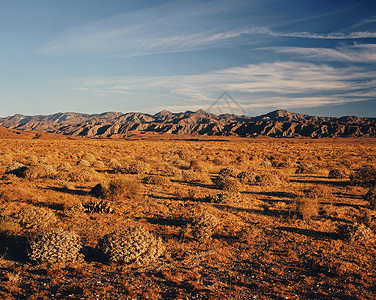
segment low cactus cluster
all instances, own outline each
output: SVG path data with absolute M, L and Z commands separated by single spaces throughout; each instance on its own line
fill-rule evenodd
M 238 202 L 241 198 L 241 194 L 237 192 L 232 193 L 230 192 L 223 192 L 221 193 L 220 193 L 206 197 L 205 200 L 206 202 L 215 203 L 233 203 Z
M 90 200 L 90 201 L 84 204 L 83 203 L 84 210 L 85 212 L 90 213 L 113 213 L 114 211 L 113 207 L 112 206 L 109 202 L 102 200 Z

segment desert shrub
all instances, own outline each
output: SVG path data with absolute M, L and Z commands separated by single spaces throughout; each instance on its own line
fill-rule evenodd
M 148 184 L 158 185 L 165 186 L 169 186 L 171 183 L 169 179 L 165 177 L 158 175 L 149 175 L 151 176 L 147 176 L 143 179 L 143 183 Z
M 213 179 L 213 181 L 214 185 L 219 189 L 232 192 L 239 192 L 241 188 L 241 186 L 237 179 L 227 176 L 218 176 Z
M 319 209 L 319 203 L 317 199 L 318 198 L 304 197 L 300 197 L 296 199 L 295 200 L 293 204 L 293 209 L 296 215 L 303 219 L 309 219 L 318 215 Z
M 147 163 L 143 161 L 135 161 L 125 168 L 124 168 L 123 172 L 129 174 L 142 174 L 149 173 L 150 171 L 150 165 Z
M 85 212 L 90 213 L 113 213 L 114 209 L 111 204 L 111 203 L 108 202 L 103 200 L 90 200 L 90 201 L 84 204 L 83 203 L 84 210 Z
M 17 162 L 12 164 L 7 167 L 6 166 L 5 174 L 11 174 L 15 175 L 19 177 L 23 177 L 25 171 L 27 167 L 24 165 L 20 163 Z
M 269 172 L 271 173 L 261 174 L 261 175 L 257 177 L 257 183 L 261 185 L 265 185 L 268 186 L 281 184 L 281 179 L 278 174 L 277 174 L 273 172 Z
M 332 169 L 329 171 L 328 178 L 337 179 L 342 179 L 346 178 L 346 176 L 345 172 L 339 169 Z
M 266 160 L 265 160 L 261 162 L 261 166 L 269 168 L 270 167 L 272 167 L 272 163 L 270 161 Z
M 164 246 L 161 239 L 157 238 L 151 233 L 139 226 L 129 226 L 122 229 L 117 230 L 104 236 L 98 243 L 98 248 L 112 261 L 125 264 L 146 265 L 152 264 L 164 251 Z
M 295 174 L 312 174 L 316 172 L 317 170 L 313 165 L 302 162 L 300 162 L 296 168 Z
M 40 228 L 47 227 L 56 222 L 57 218 L 51 210 L 41 207 L 30 206 L 32 207 L 27 207 L 22 209 L 15 215 L 15 219 L 25 228 Z
M 308 189 L 304 189 L 303 192 L 307 198 L 314 198 L 325 201 L 329 201 L 330 202 L 333 196 L 328 187 L 323 185 L 315 185 Z
M 62 171 L 67 172 L 71 170 L 72 168 L 71 164 L 67 162 L 64 162 L 60 164 L 57 168 L 58 171 Z
M 110 168 L 117 170 L 121 168 L 122 167 L 121 163 L 117 160 L 113 158 L 111 158 L 108 163 Z
M 85 210 L 84 206 L 80 203 L 74 205 L 68 209 L 66 209 L 64 213 L 68 217 L 74 218 L 80 215 L 82 211 L 83 213 Z
M 50 165 L 48 164 L 36 164 L 38 165 L 28 166 L 24 172 L 23 177 L 27 179 L 49 178 L 53 177 L 56 173 L 55 169 Z
M 89 167 L 91 166 L 90 162 L 86 160 L 81 159 L 77 161 L 76 165 L 80 166 Z
M 175 176 L 181 173 L 181 171 L 177 168 L 173 166 L 166 163 L 163 163 L 160 168 L 162 173 L 168 176 Z
M 221 193 L 218 193 L 214 195 L 209 196 L 204 199 L 204 201 L 212 203 L 234 203 L 238 202 L 241 198 L 241 194 L 237 192 L 225 192 Z
M 342 224 L 337 227 L 337 233 L 344 239 L 350 241 L 373 241 L 374 239 L 374 235 L 371 229 L 369 228 L 364 224 L 363 224 L 355 222 L 354 223 L 346 224 Z
M 96 161 L 96 159 L 94 155 L 90 153 L 85 153 L 87 154 L 83 154 L 80 159 L 86 161 L 90 163 L 92 163 Z
M 18 222 L 13 218 L 9 216 L 0 216 L 0 235 L 13 235 L 20 231 L 21 228 Z
M 101 169 L 105 167 L 105 164 L 101 161 L 97 161 L 93 162 L 91 166 L 95 168 Z
M 376 167 L 371 165 L 367 165 L 358 169 L 350 178 L 352 184 L 355 185 L 366 186 L 371 187 L 376 185 Z
M 202 174 L 198 173 L 199 172 L 188 171 L 184 171 L 180 174 L 182 174 L 182 177 L 183 181 L 191 183 L 196 183 L 200 182 L 202 178 Z
M 80 253 L 82 246 L 79 236 L 76 233 L 59 229 L 53 229 L 38 235 L 35 239 L 30 242 L 30 249 L 29 258 L 40 263 L 44 263 L 51 264 L 72 262 L 73 263 L 82 261 L 83 257 Z
M 206 212 L 203 212 L 198 215 L 193 217 L 192 217 L 188 225 L 189 230 L 192 234 L 194 238 L 200 241 L 205 241 L 209 239 L 210 239 L 214 232 L 215 228 L 219 225 L 219 221 L 217 217 L 211 214 Z
M 239 181 L 243 183 L 256 183 L 258 176 L 253 172 L 243 171 L 245 172 L 240 172 L 237 177 L 238 177 Z
M 98 174 L 95 170 L 83 168 L 84 169 L 75 170 L 69 173 L 69 177 L 70 181 L 77 182 L 90 182 L 96 179 L 98 175 Z
M 237 177 L 239 173 L 240 172 L 236 169 L 231 167 L 226 167 L 228 168 L 224 168 L 220 170 L 219 174 L 220 176 L 224 176 Z
M 364 200 L 369 202 L 369 207 L 374 210 L 376 209 L 376 187 L 373 187 L 368 190 L 368 191 L 363 197 Z
M 120 179 L 115 179 L 110 181 L 107 188 L 104 192 L 104 197 L 113 200 L 118 200 L 124 197 L 130 198 L 134 198 L 134 199 L 140 196 L 143 191 L 143 189 L 142 185 L 138 182 L 134 180 L 128 180 L 124 178 L 118 178 Z

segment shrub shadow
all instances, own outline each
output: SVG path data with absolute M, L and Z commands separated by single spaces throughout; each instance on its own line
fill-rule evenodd
M 214 204 L 213 206 L 219 209 L 229 211 L 241 212 L 245 212 L 252 213 L 260 215 L 276 217 L 282 217 L 286 218 L 291 216 L 290 212 L 289 211 L 281 210 L 271 210 L 266 207 L 262 210 L 250 209 L 235 207 L 227 205 L 219 204 Z
M 313 237 L 319 239 L 330 239 L 337 240 L 341 239 L 340 235 L 336 233 L 330 232 L 324 232 L 307 229 L 303 229 L 291 227 L 285 227 L 281 226 L 283 227 L 276 227 L 275 229 L 287 232 L 300 234 L 309 237 Z
M 22 236 L 14 235 L 16 236 L 10 235 L 0 234 L 0 256 L 4 256 L 6 259 L 19 262 L 24 262 L 29 260 L 28 257 L 28 241 L 26 237 Z
M 60 188 L 58 187 L 47 187 L 45 189 L 68 194 L 72 195 L 85 196 L 89 195 L 89 192 L 77 189 Z

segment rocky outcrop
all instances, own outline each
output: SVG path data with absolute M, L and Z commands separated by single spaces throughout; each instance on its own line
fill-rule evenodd
M 314 138 L 327 137 L 376 137 L 376 118 L 363 118 L 352 116 L 347 116 L 339 118 L 310 116 L 303 114 L 293 113 L 283 110 L 278 110 L 257 117 L 241 116 L 230 114 L 217 115 L 201 110 L 195 112 L 189 111 L 181 113 L 173 113 L 165 110 L 153 115 L 134 112 L 130 113 L 108 112 L 100 114 L 60 113 L 45 116 L 41 115 L 33 116 L 27 116 L 18 114 L 7 118 L 0 119 L 0 126 L 17 130 L 56 133 L 66 135 L 104 138 L 124 136 L 133 132 L 148 132 L 191 135 L 195 134 L 213 136 L 230 136 L 253 137 L 259 136 L 282 137 L 310 137 Z

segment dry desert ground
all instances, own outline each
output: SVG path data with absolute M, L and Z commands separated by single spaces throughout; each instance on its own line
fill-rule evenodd
M 125 140 L 53 139 L 49 136 L 20 136 L 0 139 L 0 299 L 376 299 L 375 193 L 376 139 L 311 139 L 171 138 L 136 138 Z

